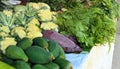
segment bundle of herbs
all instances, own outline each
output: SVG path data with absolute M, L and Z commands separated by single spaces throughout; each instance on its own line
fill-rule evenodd
M 114 41 L 116 30 L 116 20 L 118 16 L 119 8 L 119 4 L 114 0 L 99 0 L 101 1 L 95 0 L 83 0 L 81 3 L 77 4 L 76 5 L 74 8 L 68 8 L 67 11 L 63 12 L 58 15 L 58 23 L 60 27 L 60 31 L 61 33 L 66 35 L 66 34 L 71 36 L 75 36 L 77 38 L 77 42 L 78 41 L 80 46 L 82 46 L 84 50 L 90 51 L 90 50 L 92 47 L 97 45 L 98 44 L 102 44 L 109 43 L 109 44 Z

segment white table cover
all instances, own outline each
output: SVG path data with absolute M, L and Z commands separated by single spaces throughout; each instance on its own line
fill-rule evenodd
M 113 55 L 114 45 L 112 42 L 111 47 L 107 44 L 99 46 L 94 46 L 90 52 L 91 53 L 84 53 L 76 54 L 72 53 L 70 54 L 66 54 L 67 60 L 68 60 L 72 63 L 73 67 L 73 69 L 111 69 Z

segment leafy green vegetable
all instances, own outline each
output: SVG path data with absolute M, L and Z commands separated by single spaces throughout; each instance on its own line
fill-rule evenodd
M 120 7 L 119 2 L 118 4 L 116 0 L 103 0 L 97 1 L 99 0 L 91 0 L 88 2 L 92 2 L 93 6 L 92 4 L 92 7 L 98 7 L 102 9 L 104 9 L 102 10 L 106 13 L 104 14 L 107 14 L 109 17 L 114 18 L 118 16 L 120 16 L 119 11 L 120 11 Z
M 95 0 L 91 0 L 89 1 L 89 0 L 87 1 L 93 5 L 89 5 L 89 4 L 85 2 L 83 5 L 81 2 L 81 5 L 77 5 L 73 8 L 67 9 L 68 10 L 64 12 L 59 14 L 58 17 L 58 23 L 60 27 L 61 32 L 65 34 L 72 35 L 70 36 L 75 36 L 77 39 L 80 45 L 81 46 L 82 46 L 84 50 L 89 50 L 94 46 L 97 44 L 103 44 L 107 42 L 109 43 L 113 41 L 115 36 L 116 28 L 116 18 L 118 14 L 116 13 L 118 13 L 117 8 L 119 8 L 117 3 L 113 0 L 100 0 L 102 1 Z M 101 6 L 101 3 L 104 3 L 105 5 L 106 6 Z M 118 6 L 116 6 L 114 5 L 117 4 Z M 107 10 L 105 9 L 106 7 L 107 9 Z M 114 3 L 112 2 L 114 1 Z
M 2 12 L 0 12 L 0 22 L 2 25 L 11 27 L 14 23 L 15 19 L 15 16 L 16 14 L 13 15 L 11 10 L 5 10 Z

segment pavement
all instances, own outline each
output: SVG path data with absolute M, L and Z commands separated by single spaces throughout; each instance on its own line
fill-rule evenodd
M 117 27 L 116 25 L 117 29 L 116 38 L 114 50 L 113 59 L 112 65 L 112 69 L 120 69 L 120 18 L 117 23 Z M 116 0 L 119 2 L 120 4 L 120 0 Z
M 112 65 L 112 69 L 120 69 L 120 19 L 117 23 L 117 29 L 116 38 L 114 50 L 113 59 Z M 119 1 L 120 1 L 120 0 L 119 0 Z

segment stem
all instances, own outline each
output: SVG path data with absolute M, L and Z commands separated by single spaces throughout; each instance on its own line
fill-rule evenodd
M 12 18 L 12 15 L 9 19 L 7 16 L 8 22 L 8 24 L 9 26 Z
M 4 17 L 6 16 L 2 15 L 4 14 L 0 12 L 1 17 L 3 21 L 3 24 L 8 25 L 6 19 Z
M 13 24 L 15 20 L 15 16 L 14 14 L 9 25 L 11 27 Z

